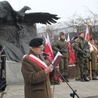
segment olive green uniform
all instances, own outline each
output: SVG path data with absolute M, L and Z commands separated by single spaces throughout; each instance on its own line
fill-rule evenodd
M 86 81 L 87 79 L 85 78 L 89 76 L 89 74 L 88 68 L 89 64 L 90 52 L 88 43 L 84 38 L 80 37 L 79 37 L 74 46 L 75 51 L 77 51 L 77 60 L 80 70 L 80 77 Z
M 76 67 L 75 74 L 75 78 L 76 80 L 80 80 L 80 70 L 79 65 L 77 61 L 77 50 L 76 52 L 74 48 L 76 43 L 75 44 L 75 40 L 72 44 L 74 51 L 76 60 L 76 64 L 75 69 Z
M 68 61 L 69 55 L 67 43 L 65 40 L 66 39 L 59 39 L 61 40 L 57 40 L 57 41 L 53 43 L 52 48 L 57 54 L 58 51 L 62 53 L 63 57 L 60 63 L 59 64 L 59 69 L 62 75 L 66 77 L 67 75 L 68 77 L 68 70 L 67 72 L 68 66 Z

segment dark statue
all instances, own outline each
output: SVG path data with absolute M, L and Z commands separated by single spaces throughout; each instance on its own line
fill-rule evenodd
M 60 18 L 56 16 L 58 15 L 48 13 L 44 13 L 40 12 L 36 13 L 24 13 L 28 10 L 30 10 L 30 7 L 26 6 L 24 6 L 21 10 L 17 11 L 15 11 L 9 3 L 10 2 L 5 1 L 1 1 L 3 2 L 0 2 L 0 44 L 5 47 L 5 51 L 7 60 L 20 61 L 21 61 L 21 60 L 23 56 L 23 55 L 27 53 L 29 49 L 28 44 L 31 39 L 37 36 L 36 30 L 36 26 L 35 23 L 39 23 L 46 24 L 56 23 L 56 19 L 57 20 Z

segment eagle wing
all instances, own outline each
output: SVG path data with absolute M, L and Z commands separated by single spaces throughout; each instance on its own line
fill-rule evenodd
M 24 19 L 23 22 L 26 23 L 34 23 L 32 24 L 36 23 L 47 24 L 56 23 L 58 19 L 60 19 L 57 15 L 48 13 L 39 12 L 37 13 L 25 13 Z
M 0 17 L 0 23 L 5 21 L 6 22 L 11 22 L 12 21 L 16 23 L 23 23 L 21 22 L 26 23 L 33 23 L 31 24 L 38 23 L 47 24 L 56 23 L 59 18 L 57 15 L 48 13 L 41 12 L 33 13 L 26 13 L 24 12 L 28 9 L 26 8 L 22 8 L 21 10 L 17 11 L 15 11 L 9 3 L 10 2 L 5 1 L 1 1 L 3 2 L 0 2 L 0 14 L 1 12 Z

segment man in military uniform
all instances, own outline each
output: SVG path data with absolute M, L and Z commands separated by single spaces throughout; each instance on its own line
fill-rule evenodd
M 60 72 L 66 80 L 68 83 L 68 60 L 69 56 L 67 42 L 65 40 L 65 34 L 62 32 L 60 32 L 59 36 L 59 40 L 57 40 L 57 41 L 53 43 L 52 48 L 57 54 L 58 51 L 62 53 L 63 57 L 61 60 L 61 62 L 59 64 L 59 68 Z M 62 80 L 63 82 L 65 81 L 63 80 Z
M 74 46 L 75 48 L 75 44 L 78 39 L 78 35 L 73 38 L 71 43 L 75 54 L 76 61 L 75 66 L 76 64 L 75 69 L 76 67 L 75 72 L 75 79 L 76 81 L 80 81 L 80 70 L 77 60 L 77 51 L 75 51 Z
M 89 73 L 88 69 L 89 63 L 90 51 L 88 43 L 85 39 L 84 37 L 84 33 L 85 32 L 81 31 L 79 32 L 79 36 L 76 42 L 75 43 L 74 47 L 73 47 L 77 53 L 77 61 L 80 69 L 80 73 L 81 81 L 89 81 L 89 77 L 88 79 L 89 75 Z

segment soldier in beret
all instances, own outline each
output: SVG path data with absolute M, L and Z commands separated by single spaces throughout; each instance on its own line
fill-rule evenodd
M 24 81 L 25 85 L 24 83 L 25 94 L 25 98 L 52 98 L 51 90 L 50 86 L 49 73 L 53 71 L 53 67 L 52 65 L 48 66 L 47 65 L 45 62 L 44 58 L 42 57 L 41 53 L 43 49 L 43 39 L 41 38 L 35 38 L 31 40 L 29 44 L 30 48 L 30 49 L 29 53 L 24 56 L 22 60 L 22 66 L 21 70 L 23 75 Z
M 76 63 L 75 69 L 76 67 L 75 74 L 75 79 L 76 81 L 80 81 L 80 70 L 78 62 L 79 63 L 78 61 L 77 63 L 77 50 L 76 52 L 74 48 L 78 39 L 78 35 L 77 35 L 72 39 L 72 43 L 71 43 L 73 47 L 73 48 L 75 55 L 76 61 L 75 65 Z

